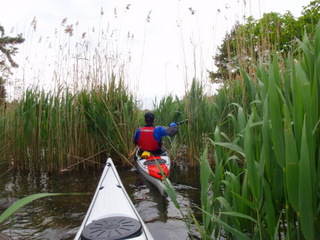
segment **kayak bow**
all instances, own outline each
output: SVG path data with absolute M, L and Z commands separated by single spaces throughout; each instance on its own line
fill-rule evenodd
M 139 240 L 153 240 L 153 238 L 142 219 L 135 208 L 122 183 L 111 158 L 108 158 L 95 193 L 85 217 L 75 238 L 75 240 L 118 240 L 122 239 Z

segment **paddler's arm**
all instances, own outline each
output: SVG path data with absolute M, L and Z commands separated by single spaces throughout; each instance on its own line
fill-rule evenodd
M 169 136 L 173 136 L 177 134 L 178 132 L 179 127 L 176 125 L 177 126 L 172 126 L 166 127 L 158 126 L 155 128 L 154 135 L 155 139 L 159 142 L 161 142 L 162 138 L 162 137 Z
M 169 136 L 173 136 L 177 134 L 179 129 L 178 125 L 176 123 L 172 123 L 168 126 L 170 127 L 164 127 L 165 130 L 167 135 Z
M 140 136 L 140 129 L 138 129 L 135 134 L 133 139 L 133 143 L 136 145 Z

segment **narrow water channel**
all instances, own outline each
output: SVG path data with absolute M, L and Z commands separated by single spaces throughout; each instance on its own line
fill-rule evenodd
M 79 172 L 68 172 L 61 174 L 50 174 L 46 173 L 38 174 L 32 172 L 10 171 L 3 175 L 5 168 L 0 164 L 0 213 L 2 213 L 6 207 L 16 200 L 29 195 L 42 192 L 76 192 L 89 193 L 89 195 L 77 196 L 59 196 L 40 199 L 28 204 L 16 213 L 13 218 L 9 219 L 4 223 L 0 225 L 0 235 L 6 235 L 14 239 L 62 239 L 64 240 L 73 239 L 86 213 L 99 180 L 101 173 L 100 171 Z M 118 172 L 127 191 L 140 215 L 143 219 L 151 233 L 156 240 L 166 239 L 173 240 L 180 240 L 189 239 L 187 228 L 180 213 L 169 198 L 163 198 L 156 189 L 141 178 L 135 168 L 117 168 Z M 198 171 L 182 169 L 176 167 L 171 171 L 170 179 L 178 196 L 178 200 L 183 209 L 183 213 L 186 213 L 188 209 L 192 209 L 196 212 L 199 205 L 199 180 Z M 194 236 L 198 234 L 193 230 Z

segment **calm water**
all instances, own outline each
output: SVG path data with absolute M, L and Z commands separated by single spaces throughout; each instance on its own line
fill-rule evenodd
M 1 177 L 6 168 L 0 164 L 0 213 L 4 211 L 3 207 L 18 199 L 35 193 L 44 192 L 87 192 L 91 195 L 75 196 L 59 196 L 40 199 L 33 202 L 27 205 L 17 212 L 12 219 L 7 220 L 4 224 L 0 225 L 0 232 L 14 239 L 73 239 L 85 215 L 88 208 L 102 172 L 98 171 L 84 172 L 69 172 L 61 174 L 51 174 L 43 173 L 39 175 L 32 172 L 26 173 L 11 170 Z M 175 207 L 169 198 L 163 198 L 158 191 L 142 179 L 135 168 L 125 169 L 121 168 L 117 168 L 123 183 L 137 210 L 155 239 L 181 240 L 188 239 L 188 231 L 183 221 L 180 213 Z M 196 207 L 199 206 L 199 176 L 196 170 L 188 170 L 176 168 L 171 171 L 170 179 L 178 196 L 178 200 L 182 207 L 185 214 L 189 208 L 197 212 Z M 194 230 L 194 235 L 197 235 Z

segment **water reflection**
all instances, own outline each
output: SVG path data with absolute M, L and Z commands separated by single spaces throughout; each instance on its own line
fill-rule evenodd
M 7 220 L 4 224 L 0 225 L 0 232 L 9 236 L 14 239 L 73 239 L 85 215 L 99 180 L 101 172 L 71 172 L 60 174 L 51 174 L 45 173 L 37 174 L 33 172 L 12 171 L 0 177 L 0 212 L 14 201 L 21 198 L 35 193 L 44 192 L 87 192 L 91 193 L 90 195 L 78 196 L 59 196 L 40 199 L 32 203 L 27 205 L 17 213 L 11 220 Z M 118 172 L 127 191 L 138 211 L 155 239 L 189 239 L 188 235 L 188 231 L 179 210 L 177 210 L 171 200 L 167 198 L 163 198 L 155 188 L 143 179 L 139 175 L 135 168 L 127 169 L 122 169 L 118 168 Z M 190 208 L 196 211 L 196 206 L 199 206 L 199 195 L 198 176 L 197 171 L 182 171 L 175 169 L 171 174 L 170 179 L 177 193 L 178 200 L 185 214 Z

